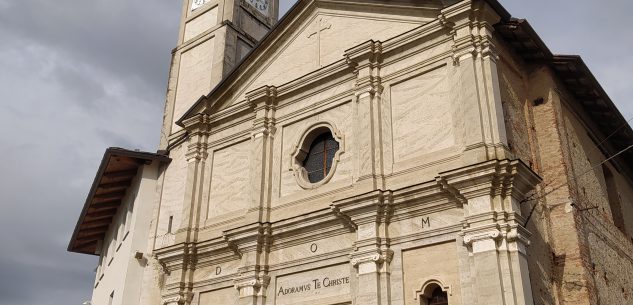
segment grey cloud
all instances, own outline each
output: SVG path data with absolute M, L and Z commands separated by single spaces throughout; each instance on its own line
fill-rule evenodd
M 527 19 L 547 44 L 553 53 L 560 54 L 574 54 L 581 55 L 605 90 L 627 118 L 633 117 L 633 102 L 630 97 L 632 92 L 630 79 L 633 68 L 633 58 L 629 55 L 633 47 L 633 36 L 630 32 L 630 13 L 633 9 L 633 1 L 612 1 L 572 0 L 551 1 L 547 0 L 533 0 L 528 3 L 523 0 L 500 0 L 515 17 Z
M 36 304 L 49 305 L 79 304 L 89 298 L 94 278 L 95 257 L 66 253 L 66 247 L 104 149 L 108 146 L 115 145 L 150 150 L 155 149 L 158 136 L 171 48 L 175 45 L 179 7 L 177 2 L 165 0 L 155 1 L 150 8 L 145 2 L 115 0 L 81 1 L 12 1 L 0 0 L 0 108 L 0 140 L 2 144 L 4 162 L 0 163 L 1 225 L 0 244 L 0 305 Z
M 152 84 L 161 84 L 165 82 L 164 65 L 169 63 L 162 60 L 169 55 L 170 48 L 165 46 L 165 42 L 170 41 L 175 45 L 177 28 L 173 26 L 179 17 L 174 11 L 179 11 L 177 1 L 164 0 L 148 2 L 113 0 L 79 1 L 71 0 L 49 1 L 45 0 L 11 1 L 10 6 L 0 12 L 0 27 L 25 39 L 33 40 L 68 53 L 79 61 L 89 62 L 106 70 L 119 77 L 137 76 Z

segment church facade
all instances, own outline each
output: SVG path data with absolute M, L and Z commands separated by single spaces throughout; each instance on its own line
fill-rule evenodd
M 627 304 L 633 296 L 633 183 L 633 131 L 579 57 L 553 55 L 525 20 L 515 19 L 495 0 L 387 1 L 301 0 L 278 22 L 278 0 L 184 0 L 178 47 L 174 48 L 159 152 L 145 153 L 113 148 L 107 150 L 69 245 L 69 251 L 101 256 L 91 304 L 195 305 L 228 304 L 290 305 L 383 304 L 403 305 L 540 304 Z

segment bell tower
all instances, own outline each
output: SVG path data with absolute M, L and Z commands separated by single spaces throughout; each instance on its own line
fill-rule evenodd
M 177 137 L 182 130 L 175 123 L 201 96 L 209 93 L 234 67 L 267 33 L 278 20 L 278 0 L 183 0 L 180 28 L 177 46 L 172 52 L 172 57 L 160 144 L 160 149 L 167 149 L 170 137 Z

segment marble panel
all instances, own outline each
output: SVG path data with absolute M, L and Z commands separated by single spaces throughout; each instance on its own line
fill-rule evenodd
M 394 162 L 401 162 L 419 156 L 455 146 L 455 141 L 451 103 L 448 98 L 449 94 L 446 67 L 441 67 L 401 82 L 391 86 L 390 95 L 392 108 L 393 136 Z
M 189 21 L 185 23 L 184 37 L 184 41 L 187 41 L 193 38 L 207 30 L 213 27 L 217 22 L 217 7 L 216 7 L 204 13 Z
M 211 89 L 212 74 L 211 73 L 213 66 L 213 56 L 209 56 L 214 53 L 215 38 L 210 38 L 194 48 L 182 53 L 181 58 L 179 72 L 179 78 L 174 107 L 174 122 L 181 118 L 184 113 L 203 95 L 207 94 Z M 174 123 L 172 127 L 172 132 L 178 131 L 182 128 Z
M 250 141 L 245 141 L 227 147 L 214 152 L 213 156 L 209 205 L 208 218 L 215 217 L 240 210 L 248 208 L 250 203 L 250 172 L 249 168 L 250 164 Z
M 157 248 L 171 244 L 173 241 L 173 235 L 168 233 L 169 227 L 170 217 L 173 217 L 171 221 L 171 233 L 175 232 L 180 225 L 182 213 L 186 179 L 187 175 L 187 170 L 188 164 L 185 155 L 186 148 L 182 146 L 176 146 L 170 153 L 172 161 L 164 174 L 163 188 L 161 196 L 160 213 L 157 228 Z
M 198 305 L 235 305 L 239 304 L 238 290 L 233 287 L 228 287 L 226 288 L 212 291 L 204 292 L 200 293 Z

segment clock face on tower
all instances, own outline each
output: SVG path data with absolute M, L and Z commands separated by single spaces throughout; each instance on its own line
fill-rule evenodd
M 268 15 L 269 1 L 270 0 L 246 0 L 247 3 L 254 7 L 260 12 L 267 16 Z
M 191 11 L 192 11 L 202 6 L 210 0 L 192 0 L 191 7 Z

